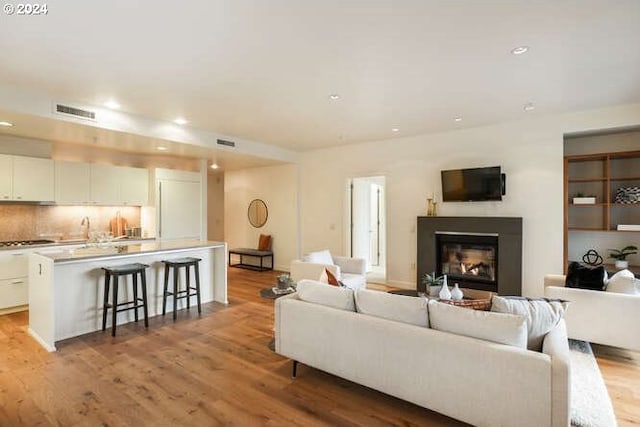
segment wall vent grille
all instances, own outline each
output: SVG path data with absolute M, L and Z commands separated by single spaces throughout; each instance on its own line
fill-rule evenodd
M 222 145 L 230 147 L 235 147 L 235 142 L 221 139 L 217 139 L 217 143 L 218 145 Z
M 65 105 L 61 104 L 55 104 L 55 112 L 61 114 L 70 115 L 79 118 L 91 120 L 95 120 L 96 114 L 95 112 Z

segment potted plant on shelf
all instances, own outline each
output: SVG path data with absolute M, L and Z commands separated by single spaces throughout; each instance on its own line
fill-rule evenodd
M 638 248 L 632 244 L 621 249 L 609 249 L 610 253 L 608 258 L 615 259 L 615 267 L 619 269 L 624 269 L 628 268 L 628 262 L 625 258 L 630 255 L 637 254 Z
M 595 204 L 596 202 L 596 197 L 594 196 L 585 196 L 582 192 L 578 192 L 574 195 L 573 199 L 573 203 L 574 205 L 587 204 Z
M 426 285 L 428 295 L 437 297 L 442 287 L 444 280 L 444 276 L 439 276 L 441 277 L 436 276 L 435 272 L 430 273 L 425 273 L 422 278 L 422 283 Z

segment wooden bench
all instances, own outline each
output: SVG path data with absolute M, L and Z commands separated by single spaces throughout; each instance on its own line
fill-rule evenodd
M 273 252 L 270 250 L 260 250 L 248 248 L 236 248 L 229 250 L 229 266 L 249 269 L 259 271 L 273 270 L 274 263 L 273 258 Z M 244 263 L 243 257 L 258 258 L 260 259 L 260 265 L 248 264 Z M 239 255 L 240 262 L 235 264 L 231 264 L 232 255 Z M 265 266 L 264 262 L 265 258 L 270 260 L 269 266 Z

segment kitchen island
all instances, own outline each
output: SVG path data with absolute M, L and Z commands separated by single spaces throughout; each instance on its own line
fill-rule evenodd
M 49 351 L 56 351 L 55 342 L 102 329 L 102 303 L 104 284 L 104 273 L 102 268 L 131 263 L 142 263 L 151 266 L 146 270 L 149 317 L 162 313 L 162 303 L 164 272 L 162 260 L 184 257 L 200 257 L 201 298 L 203 303 L 213 301 L 227 305 L 227 272 L 226 267 L 227 245 L 223 242 L 190 240 L 186 241 L 156 241 L 145 243 L 90 246 L 66 250 L 58 248 L 49 250 L 44 250 L 29 255 L 29 333 Z M 132 286 L 122 280 L 119 286 L 119 293 L 123 299 L 132 299 Z M 118 313 L 118 325 L 134 321 L 133 311 Z M 186 299 L 178 301 L 178 309 L 186 307 Z M 167 312 L 172 310 L 174 304 L 167 304 Z

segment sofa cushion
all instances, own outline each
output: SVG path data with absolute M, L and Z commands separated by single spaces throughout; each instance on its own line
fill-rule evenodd
M 606 287 L 606 291 L 610 292 L 628 294 L 637 295 L 635 294 L 640 294 L 640 281 L 636 279 L 634 275 L 631 271 L 624 269 L 616 273 L 609 279 Z
M 395 295 L 380 291 L 376 291 L 364 289 L 360 289 L 355 292 L 356 311 L 364 314 L 419 326 L 428 327 L 429 325 L 428 319 L 427 302 L 425 298 L 418 298 L 409 296 Z
M 552 330 L 560 321 L 564 316 L 565 311 L 568 304 L 566 301 L 543 299 L 533 299 L 522 297 L 506 297 L 493 296 L 491 311 L 495 312 L 519 315 L 525 317 L 527 325 L 527 349 L 535 351 L 542 351 L 542 346 L 544 338 L 548 332 Z
M 304 279 L 298 282 L 297 287 L 297 295 L 300 300 L 332 307 L 338 309 L 349 311 L 355 311 L 354 292 L 350 288 L 331 286 L 327 284 L 316 281 Z
M 323 250 L 321 251 L 309 252 L 302 257 L 304 262 L 333 265 L 334 264 L 333 259 L 329 250 Z
M 341 273 L 340 278 L 340 282 L 345 286 L 355 290 L 357 289 L 366 288 L 366 279 L 364 275 L 345 273 Z
M 523 316 L 492 312 L 473 310 L 442 303 L 430 299 L 428 309 L 430 328 L 438 330 L 508 345 L 524 349 L 527 349 L 527 330 L 526 321 Z
M 594 290 L 604 290 L 607 273 L 603 266 L 593 268 L 582 265 L 577 262 L 571 262 L 569 265 L 565 283 L 566 287 L 578 288 Z

